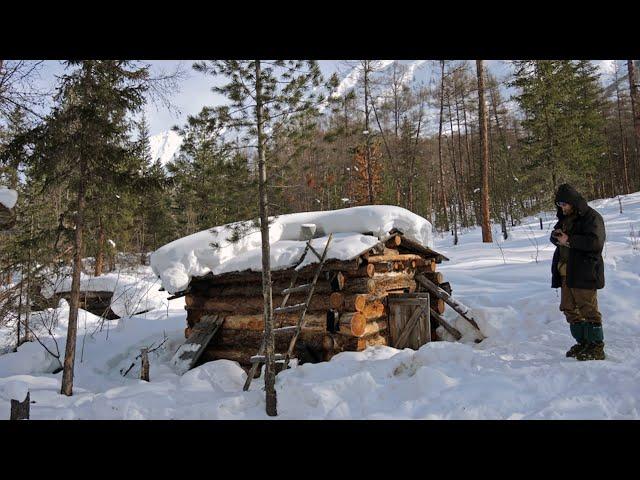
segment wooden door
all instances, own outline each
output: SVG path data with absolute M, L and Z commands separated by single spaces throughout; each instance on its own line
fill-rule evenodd
M 429 297 L 429 293 L 407 293 L 403 294 L 390 294 L 387 299 L 389 310 L 389 336 L 390 346 L 397 348 L 407 348 L 418 349 L 423 345 L 431 340 L 430 310 Z

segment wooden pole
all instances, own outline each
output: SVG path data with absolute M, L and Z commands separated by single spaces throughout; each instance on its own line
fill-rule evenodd
M 149 374 L 149 369 L 148 348 L 144 348 L 142 349 L 141 350 L 142 365 L 141 372 L 141 380 L 147 381 L 148 382 L 150 381 Z
M 431 309 L 431 316 L 451 334 L 456 340 L 460 340 L 462 334 L 445 320 L 439 313 Z

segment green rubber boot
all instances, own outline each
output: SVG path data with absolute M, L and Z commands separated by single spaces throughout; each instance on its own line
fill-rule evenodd
M 592 323 L 588 322 L 585 327 L 585 337 L 588 343 L 586 347 L 576 354 L 576 359 L 580 361 L 597 360 L 605 360 L 606 356 L 604 350 L 603 332 L 601 324 Z
M 566 353 L 566 357 L 575 357 L 580 352 L 587 346 L 587 341 L 585 337 L 585 330 L 586 322 L 577 322 L 570 324 L 570 330 L 572 335 L 577 342 L 577 343 L 570 348 Z

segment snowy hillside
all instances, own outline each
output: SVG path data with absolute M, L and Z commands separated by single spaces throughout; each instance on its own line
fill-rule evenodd
M 362 352 L 344 352 L 325 363 L 295 367 L 276 376 L 279 419 L 640 419 L 640 283 L 640 192 L 622 198 L 623 214 L 616 199 L 597 200 L 590 204 L 604 215 L 608 236 L 604 252 L 606 287 L 599 292 L 599 305 L 603 314 L 607 361 L 578 362 L 563 355 L 573 341 L 559 306 L 559 291 L 550 288 L 550 269 L 553 247 L 548 241 L 555 214 L 544 214 L 542 231 L 537 218 L 524 219 L 503 242 L 499 225 L 494 225 L 496 244 L 481 244 L 479 228 L 461 234 L 458 246 L 453 246 L 451 235 L 436 236 L 434 248 L 452 259 L 439 267 L 453 288 L 454 296 L 470 307 L 487 338 L 481 343 L 432 342 L 416 351 L 377 346 Z M 31 417 L 37 419 L 266 419 L 262 381 L 254 381 L 249 392 L 241 391 L 246 374 L 234 361 L 213 361 L 179 376 L 171 369 L 170 358 L 184 339 L 185 314 L 183 298 L 169 301 L 168 307 L 101 325 L 96 317 L 83 312 L 79 320 L 74 397 L 59 395 L 61 373 L 51 374 L 58 363 L 35 342 L 22 345 L 17 353 L 0 354 L 0 418 L 9 418 L 9 396 L 28 387 L 31 392 Z M 159 345 L 163 346 L 151 354 L 150 384 L 139 380 L 139 362 L 125 377 L 121 376 L 143 347 Z M 67 307 L 63 302 L 58 310 L 35 314 L 32 319 L 58 314 L 59 323 L 53 332 L 59 346 L 64 349 Z M 13 341 L 14 332 L 0 329 L 0 351 Z M 467 327 L 449 308 L 446 315 L 460 330 Z M 41 337 L 54 352 L 53 340 L 45 334 Z
M 170 130 L 150 137 L 150 145 L 151 155 L 154 162 L 159 158 L 163 165 L 165 165 L 172 160 L 179 150 L 183 140 L 182 137 L 172 130 Z

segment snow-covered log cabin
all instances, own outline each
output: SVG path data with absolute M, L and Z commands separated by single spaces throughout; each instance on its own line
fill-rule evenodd
M 296 270 L 296 285 L 307 283 L 314 277 L 319 261 L 318 256 L 309 254 L 301 261 L 308 239 L 316 252 L 323 252 L 330 234 L 333 238 L 327 249 L 326 259 L 314 288 L 294 354 L 299 363 L 325 361 L 340 351 L 360 351 L 372 345 L 419 348 L 422 344 L 437 339 L 435 318 L 444 312 L 445 304 L 441 299 L 424 291 L 414 276 L 421 274 L 450 292 L 450 288 L 435 267 L 447 257 L 432 249 L 432 226 L 427 220 L 403 208 L 391 206 L 364 206 L 332 211 L 299 213 L 274 217 L 270 223 L 271 261 L 274 309 L 281 305 Z M 259 227 L 247 221 L 213 228 L 175 241 L 158 249 L 151 257 L 151 267 L 160 278 L 165 289 L 176 296 L 185 296 L 187 319 L 185 337 L 189 338 L 195 325 L 205 316 L 215 316 L 222 319 L 221 326 L 203 348 L 196 364 L 218 359 L 236 360 L 245 368 L 250 368 L 250 358 L 259 351 L 264 330 L 261 261 L 261 244 Z M 274 314 L 274 328 L 296 325 L 300 312 Z M 276 352 L 285 352 L 289 345 L 294 328 L 276 331 Z M 288 306 L 306 302 L 307 291 L 289 293 Z

